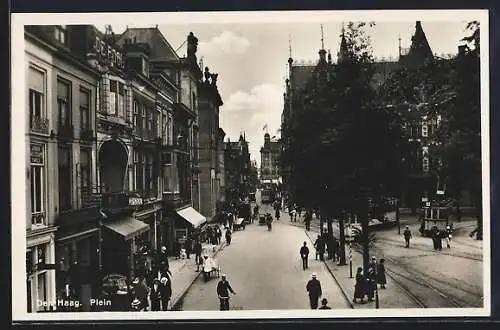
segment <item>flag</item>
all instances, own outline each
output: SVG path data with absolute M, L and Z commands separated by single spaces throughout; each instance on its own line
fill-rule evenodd
M 268 124 L 265 124 L 263 128 L 264 131 L 268 129 Z

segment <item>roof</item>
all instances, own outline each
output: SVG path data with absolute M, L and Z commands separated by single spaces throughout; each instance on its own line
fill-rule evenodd
M 151 58 L 158 60 L 174 60 L 179 61 L 179 56 L 175 51 L 162 33 L 159 29 L 155 27 L 156 28 L 127 28 L 127 30 L 117 38 L 117 42 L 121 47 L 125 43 L 125 39 L 129 38 L 134 39 L 139 43 L 146 43 L 150 45 L 151 49 Z

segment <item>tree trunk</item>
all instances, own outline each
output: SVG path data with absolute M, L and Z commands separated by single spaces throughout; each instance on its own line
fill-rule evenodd
M 328 237 L 332 237 L 333 235 L 333 228 L 332 221 L 333 223 L 333 218 L 331 214 L 329 214 L 326 220 L 327 220 L 327 231 Z
M 324 232 L 323 229 L 324 223 L 325 221 L 324 212 L 320 212 L 320 217 L 319 215 L 320 221 L 320 233 L 322 236 Z M 318 216 L 317 214 L 316 216 Z
M 339 244 L 340 252 L 339 250 L 340 255 L 339 256 L 339 265 L 346 265 L 345 246 L 345 237 L 344 220 L 344 216 L 340 216 L 339 219 L 339 228 L 340 232 L 339 236 L 340 240 Z
M 368 207 L 366 198 L 362 198 L 358 211 L 358 216 L 361 223 L 362 230 L 361 237 L 361 242 L 363 251 L 363 269 L 365 273 L 368 268 L 369 258 L 369 236 L 368 219 L 368 215 L 367 213 Z

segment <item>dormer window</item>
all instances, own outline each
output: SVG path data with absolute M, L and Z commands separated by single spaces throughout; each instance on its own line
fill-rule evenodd
M 67 29 L 66 25 L 56 25 L 55 28 L 55 39 L 59 42 L 64 45 L 67 45 Z
M 147 77 L 149 77 L 149 63 L 147 59 L 143 57 L 142 58 L 142 66 L 141 64 L 142 70 L 142 74 Z

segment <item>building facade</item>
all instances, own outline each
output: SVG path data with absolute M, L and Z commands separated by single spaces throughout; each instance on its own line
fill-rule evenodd
M 226 195 L 225 204 L 231 204 L 241 199 L 245 199 L 248 195 L 250 191 L 249 181 L 249 177 L 251 170 L 251 164 L 248 143 L 243 135 L 240 135 L 238 142 L 232 142 L 228 139 L 225 145 L 224 160 Z
M 178 56 L 169 43 L 158 28 L 136 28 L 128 29 L 118 37 L 117 43 L 121 45 L 128 43 L 140 43 L 147 44 L 150 50 L 149 63 L 153 81 L 162 88 L 162 99 L 167 99 L 163 116 L 164 122 L 162 126 L 164 139 L 159 143 L 160 147 L 161 171 L 163 178 L 162 192 L 163 198 L 163 218 L 167 233 L 166 241 L 169 252 L 173 252 L 173 243 L 177 240 L 182 243 L 187 237 L 190 230 L 198 228 L 206 221 L 206 217 L 199 213 L 200 203 L 199 155 L 198 90 L 198 84 L 201 80 L 202 74 L 196 60 L 197 39 L 191 32 L 187 37 L 187 56 L 182 58 Z
M 71 297 L 87 301 L 98 291 L 99 285 L 97 276 L 101 267 L 99 215 L 98 207 L 88 207 L 85 202 L 85 193 L 96 181 L 93 164 L 96 156 L 95 131 L 95 108 L 98 73 L 87 64 L 73 55 L 70 50 L 72 39 L 66 26 L 27 26 L 25 30 L 26 52 L 26 71 L 28 114 L 28 143 L 30 152 L 27 156 L 28 203 L 27 238 L 27 264 L 28 312 L 60 310 L 65 306 L 36 303 L 54 301 L 58 298 Z M 82 309 L 88 310 L 89 305 L 84 303 Z
M 272 141 L 270 136 L 267 132 L 264 135 L 264 143 L 260 151 L 261 156 L 261 160 L 260 181 L 264 184 L 268 183 L 272 183 L 276 184 L 281 183 L 281 177 L 280 172 L 281 164 L 281 143 L 278 141 Z
M 211 219 L 216 215 L 217 205 L 219 201 L 220 181 L 219 152 L 219 109 L 223 104 L 222 100 L 217 87 L 217 74 L 213 74 L 209 72 L 209 68 L 205 68 L 204 75 L 205 80 L 199 84 L 199 148 L 200 184 L 201 200 L 200 198 L 201 213 Z
M 410 152 L 405 162 L 405 177 L 402 181 L 402 189 L 401 198 L 403 206 L 416 208 L 420 203 L 421 197 L 433 193 L 436 189 L 439 180 L 436 171 L 439 155 L 435 154 L 432 147 L 433 137 L 439 126 L 440 118 L 437 114 L 432 117 L 417 110 L 424 104 L 424 100 L 417 104 L 394 104 L 393 107 L 405 107 L 407 112 L 412 114 L 404 125 L 410 148 Z M 290 191 L 290 177 L 294 175 L 290 160 L 286 159 L 286 151 L 293 143 L 293 139 L 289 134 L 299 123 L 296 118 L 297 112 L 301 110 L 306 97 L 323 82 L 331 78 L 329 71 L 333 65 L 330 53 L 325 60 L 326 51 L 320 49 L 318 62 L 314 65 L 307 65 L 295 64 L 291 56 L 288 60 L 289 68 L 289 76 L 286 80 L 286 89 L 284 95 L 284 107 L 281 120 L 282 137 L 285 160 L 282 165 L 283 181 L 286 190 Z M 374 72 L 371 86 L 375 89 L 379 88 L 394 71 L 403 68 L 415 69 L 422 66 L 428 62 L 437 60 L 429 45 L 420 21 L 415 23 L 415 31 L 412 37 L 409 49 L 400 48 L 398 59 L 373 62 Z M 337 55 L 337 64 L 348 59 L 348 52 L 345 38 L 342 33 L 340 46 Z

